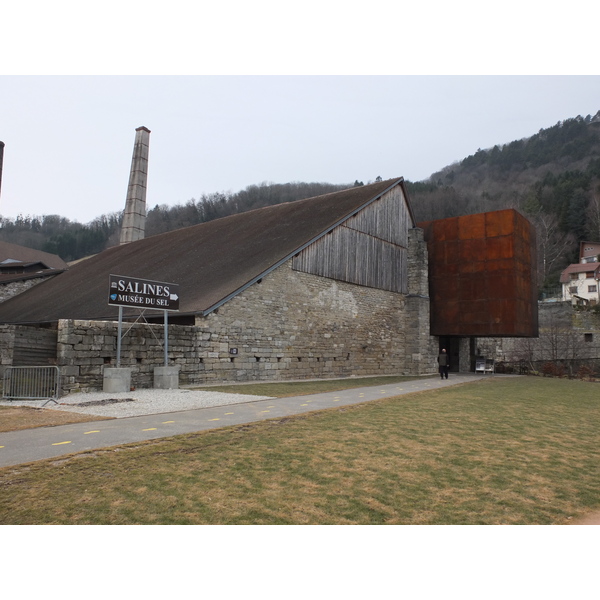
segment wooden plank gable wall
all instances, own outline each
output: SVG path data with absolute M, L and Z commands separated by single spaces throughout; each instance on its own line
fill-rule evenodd
M 358 285 L 406 294 L 408 290 L 408 259 L 407 255 L 408 239 L 408 230 L 413 224 L 406 200 L 400 186 L 395 186 L 380 198 L 351 217 L 331 232 L 306 248 L 293 259 L 292 267 L 296 270 Z

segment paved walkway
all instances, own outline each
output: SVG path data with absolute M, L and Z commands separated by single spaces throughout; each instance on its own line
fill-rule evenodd
M 300 414 L 317 410 L 357 404 L 378 399 L 476 381 L 492 375 L 451 374 L 449 379 L 427 378 L 373 387 L 364 387 L 340 391 L 285 398 L 273 398 L 207 408 L 72 424 L 0 433 L 0 467 L 12 466 L 25 463 L 108 447 L 154 439 Z

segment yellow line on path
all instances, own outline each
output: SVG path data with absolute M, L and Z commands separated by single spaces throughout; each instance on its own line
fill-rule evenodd
M 299 406 L 306 406 L 309 404 L 304 403 L 306 404 L 302 404 Z
M 98 430 L 92 430 L 94 431 L 89 431 L 83 433 L 86 434 L 97 433 L 101 431 Z
M 225 413 L 225 415 L 232 415 L 235 413 L 231 412 L 227 412 L 229 413 Z
M 167 421 L 163 422 L 163 424 L 175 423 L 173 422 L 175 421 Z
M 210 421 L 217 421 L 221 419 L 219 418 L 214 418 L 212 419 L 208 420 Z
M 156 428 L 148 428 L 146 429 L 141 430 L 143 431 L 152 431 L 158 429 Z
M 6 446 L 0 446 L 0 448 L 4 448 Z
M 71 441 L 62 441 L 64 442 L 54 443 L 51 445 L 60 445 L 72 443 Z

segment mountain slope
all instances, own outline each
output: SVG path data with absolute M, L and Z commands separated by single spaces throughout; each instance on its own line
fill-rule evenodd
M 485 150 L 480 149 L 474 154 L 433 174 L 428 181 L 409 184 L 409 190 L 417 220 L 429 220 L 515 207 L 525 214 L 536 226 L 538 243 L 538 275 L 541 286 L 557 285 L 559 272 L 568 264 L 577 260 L 578 242 L 583 241 L 600 241 L 600 110 L 595 116 L 579 117 L 565 120 L 528 138 Z

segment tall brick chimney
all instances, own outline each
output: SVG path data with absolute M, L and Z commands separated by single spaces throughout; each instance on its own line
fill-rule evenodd
M 126 203 L 120 237 L 120 245 L 145 238 L 146 200 L 146 194 L 149 150 L 149 138 L 150 130 L 143 126 L 136 129 L 136 133 Z

